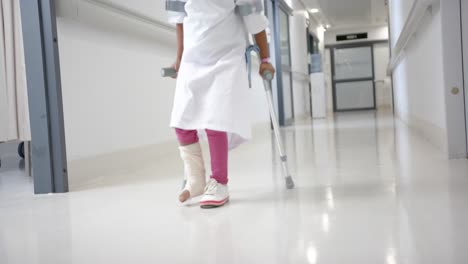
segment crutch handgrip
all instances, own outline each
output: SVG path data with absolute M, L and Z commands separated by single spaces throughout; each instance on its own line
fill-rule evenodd
M 274 80 L 273 79 L 273 73 L 267 70 L 266 69 L 263 73 L 263 76 L 262 76 L 265 80 L 270 81 Z
M 176 69 L 172 67 L 167 67 L 169 68 L 162 68 L 161 71 L 161 76 L 164 77 L 170 77 L 175 78 L 177 77 L 177 73 Z

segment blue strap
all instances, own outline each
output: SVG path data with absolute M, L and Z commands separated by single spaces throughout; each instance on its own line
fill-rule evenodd
M 250 45 L 246 50 L 245 57 L 246 57 L 246 61 L 248 74 L 249 88 L 252 88 L 252 63 L 251 52 L 253 51 L 257 53 L 261 52 L 260 51 L 258 46 L 254 45 Z

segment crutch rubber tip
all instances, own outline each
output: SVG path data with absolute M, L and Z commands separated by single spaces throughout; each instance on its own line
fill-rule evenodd
M 295 186 L 295 184 L 291 176 L 289 176 L 285 178 L 286 184 L 286 188 L 289 189 L 293 189 Z

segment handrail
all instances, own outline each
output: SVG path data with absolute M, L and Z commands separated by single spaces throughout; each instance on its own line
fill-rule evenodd
M 392 51 L 392 56 L 388 65 L 387 74 L 391 75 L 394 70 L 398 65 L 404 56 L 404 52 L 413 35 L 415 34 L 419 27 L 427 11 L 434 4 L 440 0 L 414 0 L 413 5 L 405 22 L 405 24 Z
M 175 32 L 175 27 L 167 23 L 162 22 L 148 16 L 122 6 L 103 0 L 81 0 L 82 2 L 86 2 L 118 14 L 134 20 L 138 21 L 156 28 L 161 29 L 172 32 Z

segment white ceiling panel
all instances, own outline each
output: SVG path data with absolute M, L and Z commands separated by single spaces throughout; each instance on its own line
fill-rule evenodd
M 387 12 L 385 2 L 385 0 L 303 0 L 309 8 L 319 8 L 322 12 L 316 15 L 319 20 L 326 20 L 322 23 L 328 23 L 335 27 L 363 26 L 367 26 L 381 25 L 387 23 Z

